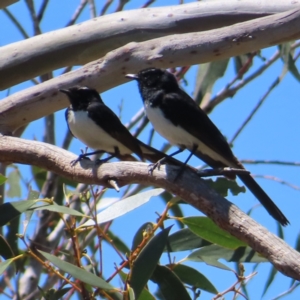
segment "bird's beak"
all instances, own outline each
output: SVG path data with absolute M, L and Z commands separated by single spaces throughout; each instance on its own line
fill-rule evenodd
M 138 80 L 139 78 L 137 74 L 126 74 L 125 77 L 131 79 Z

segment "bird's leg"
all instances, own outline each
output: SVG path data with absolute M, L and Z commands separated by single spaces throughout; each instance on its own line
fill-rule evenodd
M 87 153 L 83 153 L 79 155 L 77 159 L 71 161 L 71 166 L 75 166 L 79 161 L 83 159 L 88 158 L 88 156 L 96 154 L 101 154 L 105 152 L 106 151 L 101 150 L 97 150 L 97 151 Z
M 102 159 L 98 159 L 97 162 L 97 164 L 101 164 L 106 162 L 115 157 L 118 157 L 120 154 L 118 147 L 114 147 L 114 150 L 115 152 L 106 158 Z
M 181 176 L 183 172 L 185 167 L 190 159 L 194 154 L 196 151 L 198 147 L 198 145 L 194 144 L 192 150 L 191 150 L 189 155 L 185 162 L 184 163 L 181 167 L 179 171 L 174 180 L 174 182 L 178 180 L 177 179 Z
M 170 157 L 172 157 L 177 154 L 181 153 L 184 149 L 179 149 L 173 153 L 169 155 L 167 155 L 161 159 L 159 160 L 155 163 L 149 164 L 148 168 L 148 172 L 152 175 L 153 171 L 157 168 L 159 171 L 161 164 L 162 164 Z

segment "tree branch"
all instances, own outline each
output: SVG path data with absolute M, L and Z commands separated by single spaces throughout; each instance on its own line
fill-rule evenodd
M 124 75 L 150 66 L 165 67 L 196 64 L 226 58 L 244 53 L 255 51 L 262 48 L 300 38 L 300 9 L 270 16 L 219 29 L 197 33 L 179 34 L 139 43 L 132 43 L 110 52 L 103 58 L 90 63 L 79 69 L 52 79 L 38 85 L 12 95 L 2 101 L 0 109 L 0 132 L 4 134 L 10 134 L 19 127 L 44 116 L 50 114 L 67 106 L 68 102 L 64 94 L 58 92 L 58 88 L 66 88 L 76 84 L 86 85 L 96 89 L 100 92 L 126 82 Z
M 126 162 L 106 163 L 99 166 L 90 161 L 85 160 L 73 167 L 69 164 L 76 156 L 65 150 L 49 144 L 5 136 L 0 137 L 0 162 L 7 163 L 11 162 L 34 165 L 51 171 L 63 177 L 80 182 L 88 184 L 96 184 L 109 187 L 108 180 L 113 179 L 121 186 L 127 185 L 133 183 L 157 186 L 163 188 L 172 193 L 180 197 L 185 201 L 204 213 L 209 217 L 220 227 L 246 243 L 256 251 L 268 259 L 274 266 L 277 270 L 290 277 L 300 281 L 300 254 L 289 246 L 281 239 L 272 234 L 240 210 L 234 205 L 208 187 L 203 180 L 198 177 L 194 171 L 186 170 L 180 178 L 174 183 L 173 181 L 178 171 L 178 167 L 168 165 L 162 166 L 160 170 L 155 170 L 152 176 L 148 174 L 148 168 L 146 163 L 134 162 Z
M 27 41 L 21 41 L 2 47 L 0 51 L 0 90 L 56 69 L 72 65 L 81 65 L 102 57 L 107 53 L 132 41 L 138 42 L 178 33 L 196 32 L 214 29 L 285 11 L 299 7 L 296 1 L 291 2 L 279 0 L 272 0 L 272 6 L 268 1 L 254 0 L 246 0 L 242 1 L 215 1 L 201 2 L 165 7 L 149 8 L 125 11 L 96 18 L 83 23 L 47 33 L 40 36 L 34 37 Z
M 0 9 L 2 9 L 10 5 L 19 1 L 20 0 L 1 0 L 0 5 Z

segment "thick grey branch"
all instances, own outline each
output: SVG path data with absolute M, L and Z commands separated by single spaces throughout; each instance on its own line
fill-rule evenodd
M 67 66 L 84 64 L 103 56 L 108 52 L 132 41 L 138 42 L 174 34 L 209 30 L 222 27 L 284 11 L 299 7 L 298 1 L 272 0 L 271 4 L 269 0 L 249 0 L 235 1 L 209 1 L 166 7 L 148 8 L 121 12 L 104 16 L 76 25 L 48 33 L 2 47 L 0 51 L 0 89 L 4 89 L 21 82 L 56 69 Z
M 65 150 L 52 145 L 34 141 L 30 141 L 12 137 L 2 136 L 0 139 L 0 162 L 6 163 L 10 162 L 34 165 L 56 173 L 61 176 L 69 179 L 88 184 L 95 184 L 108 186 L 108 179 L 114 179 L 121 186 L 127 185 L 133 183 L 156 186 L 161 187 L 174 194 L 179 196 L 185 201 L 204 213 L 208 216 L 219 226 L 233 235 L 246 243 L 269 260 L 275 267 L 279 271 L 288 276 L 300 281 L 300 254 L 289 246 L 282 240 L 271 233 L 237 208 L 237 207 L 219 195 L 207 186 L 204 181 L 197 176 L 193 171 L 186 170 L 180 178 L 174 183 L 173 181 L 178 171 L 177 167 L 168 165 L 162 166 L 160 170 L 155 170 L 152 176 L 148 174 L 147 164 L 138 162 L 120 162 L 103 164 L 99 166 L 90 161 L 84 161 L 74 167 L 70 167 L 70 161 L 74 159 L 75 155 Z
M 1 0 L 0 3 L 0 9 L 2 9 L 14 3 L 20 1 L 18 0 Z
M 163 67 L 169 67 L 198 64 L 214 60 L 222 59 L 256 50 L 273 45 L 300 38 L 300 9 L 270 16 L 214 30 L 197 33 L 179 34 L 138 43 L 130 43 L 109 53 L 103 58 L 90 63 L 77 70 L 55 78 L 41 84 L 9 96 L 1 102 L 0 113 L 0 132 L 6 134 L 11 133 L 19 127 L 44 116 L 66 107 L 68 102 L 65 96 L 58 92 L 58 88 L 65 88 L 77 84 L 81 84 L 95 88 L 101 92 L 125 82 L 124 74 L 135 72 L 150 66 Z

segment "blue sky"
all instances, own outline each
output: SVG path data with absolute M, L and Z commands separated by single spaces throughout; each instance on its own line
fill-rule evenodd
M 240 159 L 294 161 L 299 162 L 300 138 L 299 132 L 300 120 L 299 83 L 291 74 L 287 74 L 281 84 L 273 90 L 271 94 L 251 121 L 234 142 L 233 152 Z M 218 106 L 209 116 L 226 137 L 230 140 L 243 121 L 272 83 L 281 73 L 283 63 L 279 60 L 265 73 L 236 94 L 232 99 L 228 99 Z M 290 221 L 291 225 L 284 229 L 285 239 L 289 245 L 294 246 L 298 237 L 299 225 L 300 192 L 272 180 L 256 179 L 281 209 Z M 162 212 L 164 208 L 163 202 L 159 198 L 155 198 L 142 207 L 116 220 L 111 227 L 114 232 L 119 233 L 124 240 L 131 241 L 137 229 L 145 222 L 150 221 L 155 222 L 157 216 L 154 212 Z M 122 121 L 126 123 L 143 106 L 135 82 L 130 82 L 117 87 L 102 94 L 103 101 L 118 114 L 120 102 L 123 102 Z M 65 25 L 78 5 L 79 1 L 62 1 L 57 10 L 57 2 L 51 1 L 42 24 L 42 28 L 44 32 L 61 28 Z M 296 186 L 300 186 L 299 167 L 290 167 L 274 165 L 245 165 L 253 174 L 268 175 L 279 178 Z M 234 275 L 202 264 L 192 265 L 211 280 L 218 290 L 222 291 L 230 286 L 235 280 Z M 270 263 L 260 265 L 257 269 L 258 273 L 247 286 L 249 291 L 250 299 L 260 299 L 265 283 L 270 271 Z M 23 39 L 4 14 L 0 10 L 0 18 L 2 26 L 0 45 L 2 46 Z M 32 27 L 24 2 L 20 2 L 9 7 L 30 34 L 32 36 Z M 278 226 L 262 207 L 257 207 L 252 215 L 253 218 L 275 234 Z M 271 299 L 288 289 L 291 279 L 278 275 L 264 299 Z M 249 191 L 236 197 L 230 195 L 226 197 L 246 212 L 258 202 Z M 42 140 L 44 120 L 37 120 L 29 125 L 24 134 L 23 138 Z M 67 128 L 64 118 L 64 111 L 55 113 L 57 128 L 56 135 L 57 143 L 60 146 Z M 219 92 L 235 75 L 232 62 L 224 77 L 215 84 L 214 93 Z M 183 87 L 189 94 L 193 92 L 197 67 L 193 66 L 186 77 L 188 85 Z M 77 153 L 85 146 L 79 141 L 73 139 L 70 151 Z M 187 215 L 199 215 L 199 212 L 184 204 L 183 208 Z M 133 9 L 139 7 L 143 1 L 130 1 L 125 9 Z M 10 89 L 12 93 L 31 86 L 31 83 L 24 83 Z M 167 141 L 155 134 L 154 145 L 158 148 Z M 263 56 L 269 58 L 276 50 L 276 46 L 262 51 Z M 155 6 L 171 4 L 177 4 L 177 1 L 155 1 Z M 89 19 L 89 12 L 87 7 L 79 20 L 83 21 Z M 140 138 L 147 143 L 150 124 Z M 300 292 L 296 291 L 291 295 L 285 297 L 285 299 L 294 299 L 299 298 Z M 194 166 L 198 166 L 203 163 L 194 157 L 190 162 Z M 29 167 L 20 166 L 30 181 Z M 201 299 L 211 299 L 212 295 L 203 292 Z M 247 274 L 251 273 L 253 265 L 245 265 Z M 254 69 L 261 63 L 257 57 L 254 61 Z M 177 157 L 183 160 L 188 156 L 186 152 Z M 0 95 L 1 99 L 6 97 L 7 91 L 2 91 Z M 111 191 L 106 196 L 119 196 Z M 176 259 L 180 259 L 181 254 L 175 253 Z M 35 1 L 37 8 L 42 1 Z M 225 299 L 232 299 L 232 295 L 227 295 Z M 37 217 L 33 217 L 32 224 L 34 225 Z M 108 258 L 113 262 L 117 258 L 113 257 Z M 113 11 L 116 4 L 109 10 Z M 108 269 L 107 275 L 111 273 Z

